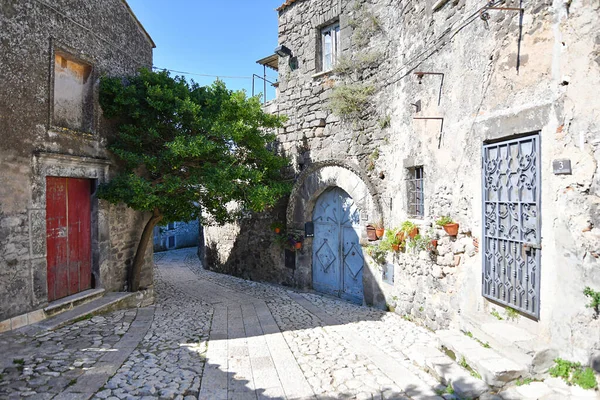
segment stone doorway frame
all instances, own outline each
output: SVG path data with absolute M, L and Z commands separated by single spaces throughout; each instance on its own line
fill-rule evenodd
M 361 226 L 365 228 L 367 221 L 375 221 L 383 216 L 382 208 L 377 194 L 368 177 L 357 166 L 338 160 L 329 160 L 312 164 L 300 174 L 292 190 L 286 213 L 287 228 L 291 230 L 304 231 L 306 222 L 312 221 L 313 212 L 317 199 L 327 190 L 334 187 L 338 187 L 345 191 L 354 201 L 361 214 Z M 295 277 L 299 287 L 312 288 L 312 251 L 313 238 L 305 238 L 302 251 L 296 252 L 296 264 Z M 376 295 L 376 281 L 372 275 L 368 273 L 369 269 L 365 262 L 363 278 L 364 300 L 367 304 L 376 305 L 380 302 Z M 362 229 L 360 241 L 362 245 L 367 243 L 366 229 Z
M 105 159 L 40 152 L 33 156 L 32 165 L 33 169 L 31 202 L 28 210 L 29 216 L 33 284 L 35 305 L 48 304 L 47 281 L 46 240 L 46 176 L 55 176 L 73 178 L 83 178 L 93 180 L 96 184 L 108 182 L 110 161 Z M 100 209 L 98 200 L 92 193 L 91 204 L 91 242 L 93 287 L 97 288 L 102 286 L 101 273 L 101 266 L 108 262 L 109 253 L 108 249 L 109 227 L 109 219 L 105 211 Z

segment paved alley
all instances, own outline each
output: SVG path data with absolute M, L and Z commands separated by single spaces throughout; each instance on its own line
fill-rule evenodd
M 71 399 L 263 399 L 414 399 L 437 398 L 444 387 L 414 364 L 408 356 L 411 348 L 436 347 L 433 334 L 396 315 L 309 293 L 301 293 L 277 286 L 252 282 L 203 270 L 193 248 L 156 254 L 156 304 L 152 307 L 114 312 L 85 319 L 57 330 L 43 333 L 16 333 L 0 336 L 0 352 L 12 355 L 12 363 L 6 362 L 0 376 L 0 398 Z

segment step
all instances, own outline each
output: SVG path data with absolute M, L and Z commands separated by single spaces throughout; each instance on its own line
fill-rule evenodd
M 446 386 L 451 385 L 456 395 L 460 398 L 477 398 L 490 390 L 489 386 L 482 380 L 472 376 L 471 372 L 460 366 L 451 358 L 440 350 L 431 346 L 417 345 L 413 345 L 403 352 L 415 365 L 431 374 L 439 381 Z
M 131 301 L 135 299 L 136 293 L 122 292 L 114 292 L 104 293 L 103 291 L 103 296 L 82 304 L 75 306 L 71 309 L 55 315 L 37 323 L 21 328 L 29 334 L 39 334 L 48 331 L 54 330 L 66 325 L 74 322 L 79 319 L 84 318 L 89 315 L 116 310 L 122 308 L 132 307 Z
M 103 296 L 105 291 L 102 287 L 97 289 L 89 289 L 79 293 L 62 298 L 52 302 L 46 307 L 45 306 L 44 311 L 47 317 L 53 316 L 63 312 L 74 308 L 75 306 L 86 303 Z
M 483 318 L 477 322 L 463 316 L 459 324 L 460 330 L 464 332 L 471 332 L 474 337 L 485 343 L 489 343 L 492 348 L 507 358 L 517 363 L 526 365 L 529 373 L 535 378 L 543 378 L 549 368 L 553 366 L 553 360 L 558 356 L 558 352 L 550 347 L 550 346 L 531 333 L 508 322 L 496 321 L 487 321 Z
M 530 376 L 527 364 L 516 362 L 506 357 L 492 348 L 486 348 L 481 343 L 458 330 L 440 330 L 435 332 L 441 346 L 453 353 L 456 360 L 460 363 L 463 359 L 472 369 L 480 374 L 484 382 L 495 388 L 502 388 L 507 384 L 521 377 L 526 377 Z

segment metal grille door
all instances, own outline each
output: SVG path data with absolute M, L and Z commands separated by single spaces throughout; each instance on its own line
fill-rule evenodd
M 484 297 L 539 319 L 541 236 L 541 215 L 540 200 L 541 188 L 540 165 L 540 139 L 539 134 L 491 144 L 483 145 L 483 258 L 482 289 Z

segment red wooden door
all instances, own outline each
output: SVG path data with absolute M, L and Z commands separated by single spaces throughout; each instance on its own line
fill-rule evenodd
M 47 263 L 48 300 L 52 301 L 91 288 L 91 243 L 90 180 L 74 178 L 54 177 L 46 177 L 46 193 Z

